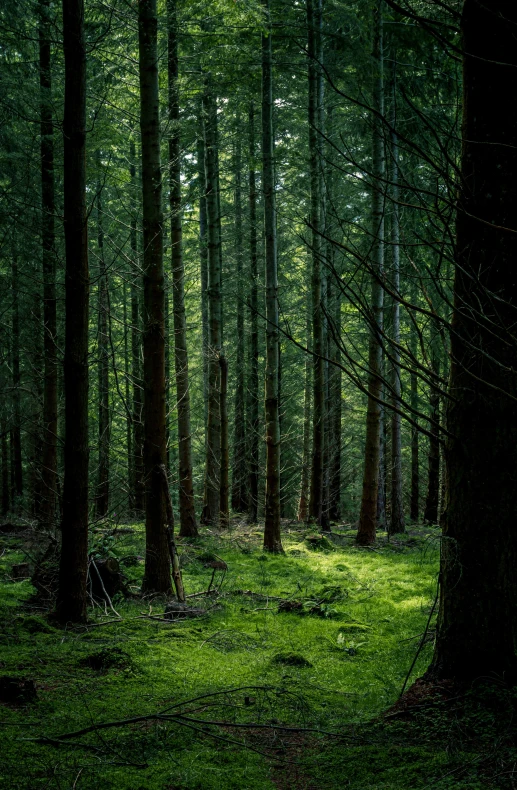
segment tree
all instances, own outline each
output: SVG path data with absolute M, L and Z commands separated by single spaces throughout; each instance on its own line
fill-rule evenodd
M 369 371 L 363 487 L 357 542 L 361 544 L 368 544 L 375 541 L 377 522 L 381 435 L 382 363 L 382 344 L 380 334 L 383 328 L 383 306 L 384 294 L 381 280 L 384 266 L 384 203 L 383 186 L 385 166 L 382 118 L 384 110 L 383 93 L 383 49 L 382 0 L 375 0 L 374 6 L 373 43 L 374 84 L 373 95 L 374 115 L 372 121 L 373 127 L 372 182 L 372 234 L 370 255 L 372 274 L 369 354 L 368 363 Z
M 262 147 L 265 243 L 266 287 L 266 354 L 265 399 L 266 461 L 266 487 L 264 545 L 265 550 L 276 553 L 282 551 L 280 531 L 280 438 L 278 380 L 279 376 L 279 325 L 276 220 L 274 158 L 273 109 L 272 39 L 269 4 L 267 0 L 264 4 L 267 28 L 262 34 Z
M 440 609 L 435 650 L 429 675 L 434 678 L 451 678 L 464 684 L 481 677 L 515 682 L 517 675 L 515 606 L 517 593 L 514 571 L 517 559 L 515 520 L 517 509 L 517 423 L 515 415 L 517 348 L 513 334 L 517 297 L 515 262 L 517 251 L 517 230 L 513 208 L 517 195 L 517 97 L 507 91 L 507 78 L 517 66 L 513 32 L 517 23 L 517 9 L 511 0 L 495 0 L 491 5 L 465 0 L 462 12 L 464 109 L 460 191 L 458 198 L 454 313 L 451 336 L 450 398 L 447 413 L 448 438 L 445 451 L 448 479 L 448 494 L 445 508 L 440 581 Z
M 59 586 L 56 610 L 60 622 L 80 622 L 86 619 L 86 588 L 88 541 L 88 329 L 89 283 L 87 232 L 85 151 L 86 141 L 86 52 L 84 28 L 84 0 L 63 0 L 63 44 L 65 60 L 65 105 L 63 125 L 64 151 L 64 220 L 66 267 L 65 278 L 65 347 L 64 370 L 65 420 L 63 511 L 61 529 L 62 537 L 59 576 Z
M 142 159 L 144 304 L 143 365 L 144 411 L 145 524 L 146 532 L 146 551 L 143 590 L 167 593 L 171 590 L 170 565 L 165 525 L 166 520 L 162 469 L 166 460 L 165 359 L 165 346 L 163 244 L 162 189 L 160 163 L 160 142 L 157 31 L 157 0 L 140 0 L 138 16 L 139 44 L 140 116 Z
M 167 8 L 168 18 L 168 62 L 170 134 L 169 141 L 169 162 L 171 225 L 171 255 L 174 327 L 174 351 L 178 424 L 179 498 L 180 520 L 180 536 L 197 537 L 192 465 L 189 374 L 184 289 L 184 269 L 182 245 L 180 118 L 178 78 L 178 29 L 176 0 L 168 0 Z
M 54 519 L 56 499 L 58 404 L 57 333 L 55 267 L 55 230 L 54 225 L 55 203 L 54 168 L 54 150 L 52 104 L 51 43 L 49 14 L 50 0 L 40 0 L 39 51 L 41 135 L 40 145 L 41 167 L 42 235 L 43 307 L 44 379 L 43 394 L 43 450 L 41 464 L 41 488 L 42 496 L 40 518 L 43 525 L 50 528 Z
M 207 423 L 205 481 L 206 494 L 202 518 L 203 523 L 217 526 L 219 522 L 220 508 L 221 463 L 221 428 L 220 395 L 221 372 L 220 359 L 222 348 L 221 234 L 220 219 L 217 125 L 217 106 L 213 91 L 213 84 L 211 74 L 206 74 L 203 99 L 205 174 L 205 199 L 207 219 L 208 275 L 207 282 L 209 331 L 208 344 L 208 408 Z

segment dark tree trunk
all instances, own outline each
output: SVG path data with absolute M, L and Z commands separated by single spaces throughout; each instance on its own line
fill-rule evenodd
M 64 368 L 65 428 L 62 538 L 57 605 L 57 614 L 61 622 L 80 622 L 86 619 L 86 586 L 88 543 L 88 328 L 89 287 L 85 152 L 86 146 L 86 50 L 84 30 L 84 0 L 63 0 L 63 26 L 65 69 L 65 104 L 63 126 L 64 148 L 64 220 L 66 267 L 65 274 L 65 347 Z
M 391 417 L 391 508 L 390 521 L 388 527 L 390 534 L 405 533 L 405 526 L 402 491 L 402 455 L 401 432 L 401 415 L 393 410 Z M 395 76 L 393 82 L 393 111 L 391 143 L 392 171 L 391 175 L 392 189 L 391 243 L 392 255 L 392 290 L 398 296 L 400 285 L 400 242 L 399 219 L 398 158 L 398 141 L 395 129 L 396 120 L 395 107 Z M 400 343 L 400 302 L 394 297 L 392 309 L 392 337 L 393 341 L 392 358 L 392 378 L 393 404 L 400 409 L 401 385 L 400 352 L 398 347 Z
M 319 54 L 319 23 L 318 0 L 307 0 L 308 62 L 308 117 L 309 139 L 310 195 L 310 212 L 312 264 L 312 278 L 311 283 L 312 305 L 313 367 L 313 407 L 312 411 L 313 427 L 312 454 L 309 505 L 309 518 L 318 524 L 322 523 L 324 463 L 325 408 L 324 337 L 322 301 L 322 174 L 321 147 L 319 135 L 320 105 L 320 71 L 317 61 Z
M 219 206 L 218 153 L 217 146 L 217 108 L 213 90 L 211 75 L 207 75 L 203 100 L 203 105 L 205 140 L 205 161 L 208 263 L 208 282 L 207 286 L 209 322 L 208 367 L 209 376 L 208 387 L 208 406 L 205 481 L 206 493 L 202 521 L 206 524 L 218 526 L 220 513 L 221 465 L 220 356 L 222 348 L 222 309 L 221 236 Z
M 413 522 L 418 522 L 420 511 L 420 490 L 419 447 L 419 432 L 417 426 L 411 425 L 411 483 L 410 506 L 410 517 Z M 419 405 L 418 392 L 418 378 L 416 372 L 412 370 L 410 382 L 410 405 L 413 410 L 417 410 Z M 413 358 L 416 358 L 417 350 L 417 334 L 412 326 L 410 326 L 410 351 Z M 412 304 L 416 304 L 417 300 L 417 294 L 416 283 L 413 278 L 411 289 L 411 300 Z M 416 415 L 414 420 L 418 423 Z
M 237 119 L 238 134 L 235 146 L 235 245 L 237 292 L 236 348 L 235 379 L 234 426 L 232 476 L 232 511 L 240 513 L 247 511 L 246 458 L 245 382 L 245 356 L 243 260 L 242 200 L 241 167 L 240 115 Z
M 438 518 L 440 475 L 440 445 L 439 440 L 440 398 L 439 391 L 432 385 L 430 391 L 429 406 L 430 416 L 432 421 L 429 426 L 430 435 L 429 440 L 428 469 L 428 484 L 424 512 L 424 522 L 431 524 L 438 524 Z M 434 373 L 437 377 L 440 372 L 439 356 L 437 346 L 440 339 L 435 330 L 431 342 L 431 365 Z
M 201 121 L 197 141 L 198 188 L 199 206 L 199 241 L 200 263 L 201 297 L 202 336 L 203 390 L 204 416 L 205 451 L 206 453 L 206 442 L 208 418 L 208 357 L 209 335 L 208 300 L 208 262 L 207 227 L 206 188 L 204 130 L 202 105 L 200 105 L 199 112 Z
M 371 302 L 371 323 L 369 347 L 369 366 L 368 399 L 366 423 L 365 456 L 362 497 L 357 542 L 362 545 L 372 544 L 375 540 L 376 534 L 379 482 L 381 430 L 381 407 L 379 403 L 382 393 L 382 350 L 380 334 L 383 326 L 383 289 L 380 281 L 383 275 L 384 261 L 384 201 L 383 197 L 384 153 L 382 129 L 383 101 L 383 46 L 382 23 L 382 0 L 375 0 L 373 56 L 374 80 L 373 103 L 376 113 L 373 117 L 372 188 L 372 236 L 370 260 L 372 269 Z
M 517 586 L 515 572 L 517 564 L 517 426 L 516 411 L 517 383 L 517 349 L 514 333 L 517 302 L 515 263 L 517 256 L 517 224 L 514 216 L 517 199 L 517 95 L 507 88 L 517 66 L 514 30 L 517 25 L 517 7 L 512 0 L 496 0 L 489 4 L 465 0 L 462 17 L 464 57 L 464 108 L 461 189 L 458 202 L 454 316 L 451 343 L 450 400 L 446 424 L 452 435 L 445 450 L 448 478 L 441 565 L 440 608 L 437 637 L 430 676 L 468 683 L 477 678 L 492 678 L 512 684 L 517 680 L 516 635 Z
M 220 405 L 221 427 L 221 460 L 220 483 L 220 527 L 225 528 L 229 528 L 229 449 L 228 426 L 228 406 L 227 402 L 228 382 L 228 363 L 223 351 L 219 356 L 220 371 Z
M 272 552 L 283 552 L 281 541 L 280 526 L 280 441 L 278 377 L 279 367 L 279 322 L 275 188 L 274 165 L 273 104 L 272 40 L 269 1 L 265 0 L 264 5 L 267 16 L 268 33 L 262 32 L 262 145 L 266 279 L 266 357 L 265 390 L 266 476 L 264 550 Z
M 302 447 L 302 462 L 300 486 L 300 493 L 297 516 L 299 522 L 307 522 L 309 513 L 308 506 L 310 465 L 311 435 L 311 397 L 312 393 L 311 388 L 311 374 L 312 362 L 310 354 L 305 354 L 304 394 L 303 430 Z M 308 348 L 310 349 L 312 336 L 311 313 L 309 309 L 307 315 L 306 335 Z
M 144 399 L 142 377 L 142 338 L 140 326 L 140 300 L 137 232 L 138 222 L 138 211 L 135 143 L 130 141 L 130 173 L 132 197 L 132 210 L 130 240 L 132 264 L 131 285 L 131 359 L 132 381 L 132 424 L 133 428 L 132 445 L 133 450 L 132 465 L 132 497 L 134 514 L 139 517 L 143 515 L 145 507 L 145 493 L 143 451 L 144 438 L 143 431 L 143 403 Z
M 9 475 L 8 433 L 7 422 L 3 415 L 0 422 L 1 444 L 1 458 L 2 480 L 2 515 L 5 516 L 9 511 L 10 506 Z
M 12 355 L 13 411 L 12 443 L 13 461 L 13 477 L 14 481 L 13 496 L 13 505 L 19 511 L 22 505 L 23 487 L 23 474 L 21 428 L 21 409 L 20 398 L 21 394 L 20 345 L 20 321 L 18 267 L 16 249 L 13 243 L 12 263 L 11 270 L 12 277 L 11 281 L 12 295 Z
M 97 186 L 97 222 L 99 269 L 98 292 L 98 459 L 97 488 L 95 506 L 95 513 L 97 518 L 102 518 L 107 514 L 109 506 L 109 461 L 110 439 L 109 388 L 108 284 L 104 254 L 104 240 L 102 206 L 102 189 L 100 179 Z M 100 169 L 100 153 L 97 151 L 97 165 Z
M 256 524 L 258 517 L 259 477 L 259 384 L 258 287 L 257 225 L 256 194 L 255 151 L 255 131 L 254 108 L 250 102 L 249 115 L 249 141 L 248 164 L 249 210 L 249 245 L 250 267 L 250 290 L 249 294 L 250 314 L 249 380 L 247 413 L 248 417 L 247 443 L 248 449 L 248 516 L 250 523 Z
M 40 0 L 39 54 L 41 137 L 40 145 L 42 194 L 42 241 L 44 362 L 42 451 L 41 468 L 41 506 L 39 516 L 42 524 L 49 528 L 53 523 L 55 515 L 57 472 L 58 395 L 55 268 L 56 262 L 54 217 L 55 209 L 53 120 L 52 116 L 50 23 L 49 18 L 50 0 Z
M 139 35 L 140 119 L 142 147 L 144 310 L 143 356 L 144 422 L 145 509 L 146 543 L 145 571 L 142 589 L 148 592 L 170 593 L 171 588 L 170 564 L 165 526 L 166 518 L 161 466 L 166 463 L 165 347 L 163 244 L 162 190 L 160 166 L 160 134 L 157 39 L 157 0 L 139 0 Z
M 182 247 L 180 115 L 179 109 L 178 68 L 178 30 L 176 0 L 168 0 L 168 62 L 170 134 L 169 147 L 170 202 L 171 210 L 171 254 L 173 297 L 175 372 L 178 424 L 179 498 L 180 524 L 180 537 L 196 537 L 198 533 L 195 510 L 192 463 L 189 375 L 184 290 L 184 268 Z

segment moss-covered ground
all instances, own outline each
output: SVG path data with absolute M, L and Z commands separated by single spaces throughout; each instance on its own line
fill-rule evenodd
M 434 621 L 429 616 L 436 596 L 439 539 L 435 530 L 418 528 L 390 542 L 381 534 L 374 550 L 355 548 L 352 532 L 343 531 L 326 547 L 307 539 L 307 530 L 284 528 L 285 556 L 263 554 L 259 529 L 235 525 L 225 536 L 205 532 L 197 542 L 180 544 L 186 593 L 206 591 L 213 573 L 207 562 L 223 558 L 229 568 L 217 595 L 189 599 L 206 612 L 199 618 L 163 621 L 165 600 L 137 597 L 143 570 L 143 530 L 138 524 L 113 531 L 97 531 L 92 549 L 119 557 L 135 597 L 112 602 L 120 618 L 100 607 L 92 608 L 90 625 L 66 630 L 54 628 L 45 610 L 29 602 L 33 589 L 29 580 L 13 581 L 12 566 L 27 561 L 28 537 L 3 535 L 0 565 L 0 674 L 35 681 L 38 699 L 20 705 L 0 704 L 0 788 L 63 788 L 118 790 L 273 790 L 279 788 L 298 790 L 377 790 L 513 788 L 511 744 L 504 743 L 504 760 L 499 749 L 509 730 L 512 704 L 498 698 L 471 710 L 466 721 L 464 699 L 459 707 L 454 697 L 425 699 L 408 718 L 404 708 L 394 707 L 419 646 L 423 642 L 409 682 L 423 674 L 431 656 Z M 150 718 L 76 735 L 60 743 L 58 736 L 95 725 L 139 717 Z M 218 588 L 223 571 L 217 570 L 214 582 Z

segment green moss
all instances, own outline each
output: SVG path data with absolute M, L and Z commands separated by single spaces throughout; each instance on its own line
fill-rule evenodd
M 49 627 L 41 614 L 19 609 L 32 590 L 30 582 L 9 582 L 7 570 L 19 558 L 12 541 L 0 562 L 0 613 L 3 673 L 35 680 L 39 700 L 28 710 L 2 709 L 2 760 L 0 764 L 0 785 L 19 790 L 71 787 L 80 771 L 79 789 L 90 790 L 100 787 L 119 790 L 214 789 L 274 790 L 281 752 L 272 761 L 227 741 L 242 739 L 243 730 L 210 728 L 223 742 L 179 721 L 151 721 L 89 734 L 78 740 L 85 746 L 55 746 L 30 739 L 80 729 L 91 724 L 151 714 L 197 696 L 230 689 L 242 689 L 186 707 L 193 718 L 233 722 L 274 722 L 339 732 L 351 727 L 357 732 L 396 701 L 426 621 L 436 587 L 437 549 L 423 529 L 399 552 L 381 538 L 377 552 L 365 552 L 352 546 L 334 546 L 331 551 L 308 551 L 303 530 L 284 536 L 285 556 L 262 554 L 260 531 L 235 540 L 235 531 L 219 538 L 206 534 L 195 546 L 178 541 L 186 559 L 183 576 L 187 594 L 206 591 L 212 572 L 202 564 L 217 555 L 227 561 L 229 569 L 220 596 L 206 605 L 217 604 L 200 621 L 159 621 L 167 601 L 122 600 L 116 605 L 122 620 L 101 625 L 108 619 L 100 608 L 91 611 L 92 627 L 58 631 Z M 395 726 L 389 733 L 379 730 L 345 746 L 328 738 L 308 745 L 301 758 L 309 787 L 334 789 L 343 787 L 412 790 L 447 772 L 454 760 L 430 727 L 407 743 Z M 124 565 L 133 590 L 137 591 L 143 575 L 144 531 L 138 524 L 133 531 L 117 535 L 111 546 L 116 556 L 137 558 Z M 278 613 L 278 598 L 311 602 L 336 614 L 329 617 L 305 617 L 293 612 Z M 255 732 L 246 736 L 250 745 L 262 752 L 271 746 L 270 734 Z M 89 663 L 93 655 L 119 658 L 110 668 L 93 669 Z M 418 660 L 412 677 L 423 674 L 433 647 L 426 644 Z M 286 749 L 285 758 L 299 760 L 301 756 Z M 437 786 L 460 788 L 462 783 Z

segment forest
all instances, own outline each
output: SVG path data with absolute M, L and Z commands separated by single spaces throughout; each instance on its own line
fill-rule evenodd
M 517 65 L 517 7 L 513 0 L 12 0 L 0 0 L 0 787 L 9 790 L 339 790 L 514 790 L 517 786 L 517 94 L 511 87 Z

